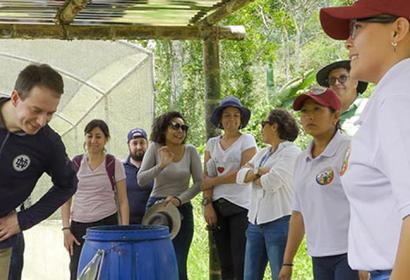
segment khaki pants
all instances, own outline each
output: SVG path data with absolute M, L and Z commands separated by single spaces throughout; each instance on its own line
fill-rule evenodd
M 0 249 L 0 280 L 8 280 L 8 276 L 9 272 L 10 262 L 12 250 L 12 248 L 6 248 L 4 249 Z

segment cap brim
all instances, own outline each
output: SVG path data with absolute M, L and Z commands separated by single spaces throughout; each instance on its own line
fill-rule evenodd
M 330 72 L 335 69 L 342 68 L 349 70 L 350 68 L 350 61 L 348 60 L 341 60 L 343 61 L 338 61 L 330 64 L 324 67 L 318 71 L 316 76 L 316 80 L 319 85 L 323 87 L 329 87 L 328 79 L 329 75 Z
M 364 18 L 374 16 L 380 14 L 380 11 L 372 10 L 371 9 L 355 6 L 346 6 L 344 7 L 338 7 L 322 8 L 320 11 L 320 21 L 323 29 L 326 34 L 332 38 L 338 40 L 345 40 L 349 38 L 350 32 L 350 20 L 355 19 Z
M 166 204 L 165 201 L 160 202 L 156 203 L 149 208 L 145 214 L 142 221 L 142 225 L 151 225 L 150 222 L 151 222 L 153 217 L 159 213 L 160 213 L 167 216 L 167 218 L 171 219 L 172 223 L 172 228 L 168 229 L 170 230 L 170 238 L 173 239 L 178 233 L 180 229 L 181 225 L 181 216 L 179 211 L 177 207 L 171 203 Z
M 323 101 L 317 97 L 313 95 L 301 94 L 294 100 L 293 105 L 293 110 L 297 111 L 301 110 L 305 101 L 310 98 L 311 99 L 312 99 L 319 104 L 328 107 L 329 105 L 325 103 L 323 103 Z

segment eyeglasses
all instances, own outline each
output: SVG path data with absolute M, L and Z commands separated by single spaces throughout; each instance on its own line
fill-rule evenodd
M 359 23 L 365 22 L 366 23 L 379 23 L 384 24 L 393 23 L 398 17 L 391 15 L 386 15 L 381 15 L 373 17 L 364 18 L 351 20 L 350 25 L 350 35 L 351 39 L 355 39 L 359 30 L 361 26 Z
M 327 80 L 328 84 L 331 86 L 335 85 L 337 80 L 340 84 L 345 84 L 347 81 L 349 77 L 349 75 L 348 75 L 343 74 L 338 77 L 329 77 Z
M 189 126 L 184 124 L 180 125 L 182 124 L 176 123 L 170 123 L 169 127 L 174 130 L 176 130 L 176 131 L 180 129 L 185 132 L 187 132 L 189 128 Z

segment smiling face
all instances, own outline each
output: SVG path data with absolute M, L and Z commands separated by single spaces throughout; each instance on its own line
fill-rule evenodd
M 349 37 L 345 44 L 349 52 L 349 57 L 351 61 L 351 67 L 350 74 L 352 78 L 359 80 L 377 83 L 384 75 L 392 65 L 394 53 L 391 43 L 393 39 L 394 31 L 392 27 L 392 23 L 385 24 L 370 22 L 352 22 L 352 31 L 353 35 Z
M 336 128 L 336 124 L 339 118 L 339 112 L 331 112 L 330 108 L 321 105 L 309 97 L 304 103 L 300 111 L 301 113 L 301 122 L 304 129 L 306 133 L 314 137 L 319 137 L 326 134 L 334 132 Z
M 85 146 L 88 153 L 96 154 L 103 153 L 105 146 L 109 139 L 104 133 L 100 127 L 95 127 L 85 135 Z
M 222 126 L 225 131 L 238 131 L 241 124 L 241 112 L 238 108 L 232 107 L 228 107 L 223 110 L 220 118 L 220 122 Z
M 351 78 L 348 70 L 344 68 L 336 68 L 329 72 L 328 80 L 329 82 L 329 86 L 336 94 L 339 98 L 342 104 L 342 111 L 347 110 L 357 97 L 357 92 L 356 88 L 358 84 L 357 80 Z
M 179 145 L 183 143 L 187 135 L 187 132 L 184 120 L 181 118 L 173 118 L 167 128 L 165 135 L 165 140 L 166 144 L 168 144 Z
M 53 91 L 45 87 L 36 86 L 31 89 L 26 98 L 22 99 L 20 94 L 15 89 L 11 95 L 11 100 L 12 104 L 15 108 L 16 114 L 16 124 L 17 128 L 22 130 L 28 134 L 34 135 L 52 119 L 54 113 L 56 112 L 60 99 Z

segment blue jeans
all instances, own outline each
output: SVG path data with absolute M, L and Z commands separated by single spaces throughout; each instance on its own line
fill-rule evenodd
M 176 255 L 178 267 L 179 275 L 179 280 L 188 280 L 187 271 L 187 260 L 190 247 L 193 238 L 194 230 L 194 225 L 193 208 L 190 202 L 188 202 L 179 207 L 178 208 L 180 212 L 182 220 L 181 223 L 181 227 L 176 237 L 172 240 L 174 247 Z M 157 201 L 157 200 L 164 199 L 163 197 L 150 197 L 147 202 L 147 209 Z
M 24 236 L 22 232 L 16 234 L 15 242 L 13 246 L 10 264 L 10 268 L 8 280 L 21 280 L 22 273 L 24 262 L 24 255 L 25 245 Z
M 392 271 L 390 270 L 376 270 L 374 271 L 370 271 L 371 279 L 372 280 L 389 280 Z
M 347 254 L 342 254 L 340 255 L 329 256 L 321 257 L 312 257 L 314 278 L 316 280 L 357 280 L 359 276 L 358 275 L 358 271 L 352 270 L 348 264 Z
M 288 215 L 273 221 L 259 225 L 249 224 L 246 233 L 247 240 L 246 243 L 244 280 L 259 280 L 263 279 L 268 259 L 271 270 L 271 279 L 275 280 L 278 279 L 278 275 L 281 268 L 287 239 L 290 215 Z

